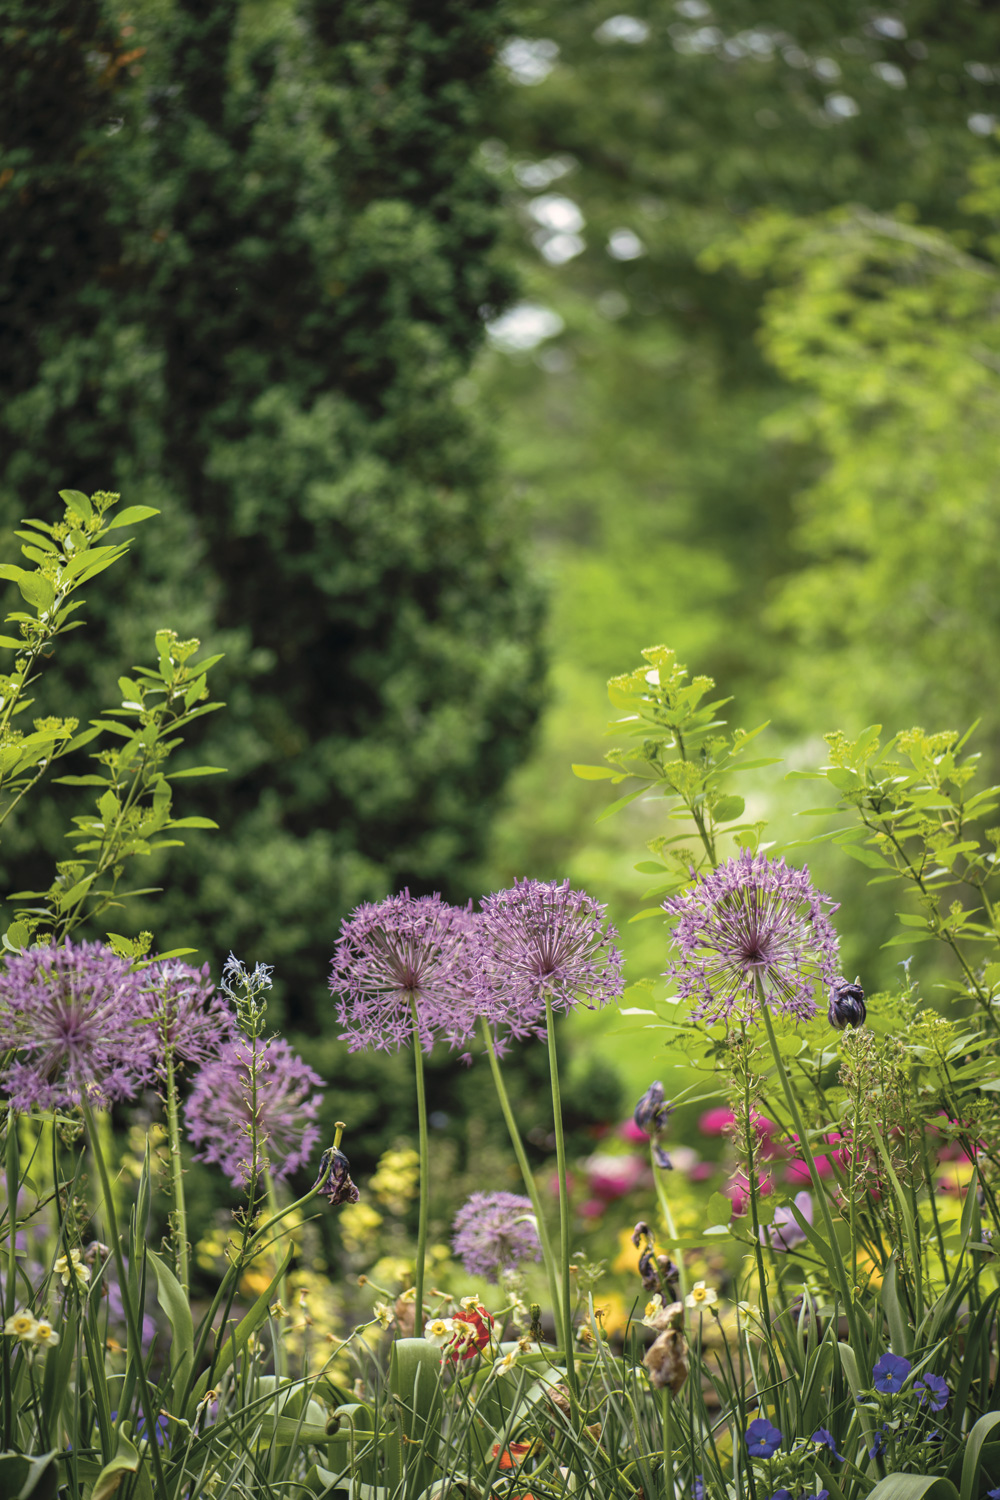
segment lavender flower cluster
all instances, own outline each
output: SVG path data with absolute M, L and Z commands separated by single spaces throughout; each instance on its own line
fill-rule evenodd
M 604 924 L 605 907 L 565 883 L 524 880 L 486 899 L 480 912 L 449 906 L 437 895 L 415 898 L 407 890 L 376 905 L 363 905 L 344 923 L 332 964 L 330 988 L 337 1001 L 337 1017 L 350 1050 L 397 1049 L 415 1039 L 426 1052 L 439 1037 L 455 1048 L 470 1039 L 481 1017 L 496 1031 L 498 1052 L 512 1039 L 545 1035 L 546 1005 L 565 1012 L 582 1003 L 594 1009 L 622 993 L 622 960 L 614 929 Z

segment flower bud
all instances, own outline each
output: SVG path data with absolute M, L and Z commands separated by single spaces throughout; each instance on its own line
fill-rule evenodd
M 355 1203 L 359 1201 L 359 1191 L 352 1181 L 349 1174 L 349 1161 L 345 1154 L 333 1146 L 322 1154 L 319 1173 L 313 1187 L 334 1206 L 345 1203 Z
M 831 986 L 828 1018 L 831 1025 L 838 1030 L 843 1030 L 849 1027 L 859 1027 L 865 1024 L 867 1012 L 864 993 L 857 977 L 853 983 L 840 979 L 834 980 Z

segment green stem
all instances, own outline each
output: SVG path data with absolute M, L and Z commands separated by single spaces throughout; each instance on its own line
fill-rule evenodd
M 664 1492 L 665 1500 L 675 1500 L 675 1486 L 674 1482 L 671 1392 L 665 1385 L 661 1390 L 662 1436 L 664 1473 L 665 1479 Z
M 521 1172 L 525 1190 L 532 1203 L 551 1296 L 558 1345 L 565 1345 L 565 1338 L 558 1279 L 553 1251 L 539 1195 L 507 1093 L 488 1022 L 481 1016 L 480 1025 L 489 1060 L 495 1088 L 511 1141 Z
M 576 1394 L 573 1335 L 572 1298 L 570 1264 L 570 1207 L 568 1199 L 567 1169 L 554 1021 L 550 994 L 546 993 L 545 1000 L 547 1042 L 556 1147 L 560 1218 L 560 1249 L 562 1280 L 562 1305 L 565 1339 L 564 1345 L 568 1387 L 573 1405 Z
M 650 1156 L 657 1198 L 669 1240 L 676 1241 L 678 1237 L 665 1188 L 663 1184 L 663 1171 L 656 1162 L 653 1143 L 651 1143 Z M 684 1301 L 687 1289 L 683 1251 L 675 1245 L 677 1255 L 678 1285 L 680 1300 Z
M 179 1281 L 185 1296 L 189 1295 L 190 1278 L 188 1236 L 185 1193 L 184 1188 L 173 1046 L 168 1045 L 165 1050 L 167 1075 L 166 1080 L 166 1104 L 172 1193 L 174 1206 L 173 1217 L 175 1262 Z
M 822 1215 L 830 1249 L 832 1267 L 849 1325 L 851 1344 L 862 1362 L 867 1356 L 867 1341 L 862 1339 L 856 1316 L 854 1301 L 848 1285 L 843 1262 L 838 1249 L 834 1226 L 828 1200 L 818 1172 L 794 1091 L 791 1086 L 778 1046 L 767 998 L 758 976 L 756 985 L 762 1016 L 776 1070 L 810 1175 L 812 1189 Z
M 108 1228 L 108 1235 L 115 1262 L 128 1332 L 129 1350 L 136 1374 L 140 1400 L 150 1441 L 147 1446 L 152 1459 L 156 1489 L 163 1500 L 170 1500 L 158 1442 L 154 1439 L 157 1432 L 157 1414 L 142 1357 L 141 1336 L 127 1278 L 111 1184 L 92 1107 L 84 1096 L 81 1103 L 94 1160 L 97 1167 L 104 1199 L 104 1207 Z
M 758 1199 L 758 1188 L 752 1098 L 746 1040 L 746 1027 L 743 1023 L 743 1111 L 747 1148 L 747 1179 L 754 1255 L 758 1276 L 761 1311 L 766 1329 L 770 1331 L 772 1327 L 766 1272 L 761 1241 Z
M 269 1223 L 273 1225 L 280 1213 L 280 1207 L 272 1173 L 269 1167 L 265 1167 L 264 1176 L 266 1199 L 269 1212 Z M 273 1348 L 274 1374 L 280 1380 L 285 1374 L 284 1350 L 280 1341 L 280 1327 L 273 1336 Z M 282 1275 L 278 1287 L 278 1298 L 283 1306 L 287 1306 L 288 1290 L 286 1277 Z M 279 1265 L 282 1261 L 280 1244 L 275 1250 L 275 1257 Z M 277 1324 L 277 1320 L 272 1320 L 273 1327 Z
M 423 1333 L 424 1308 L 423 1304 L 426 1251 L 428 1232 L 429 1184 L 429 1153 L 425 1082 L 418 1012 L 415 998 L 411 993 L 411 1007 L 413 1018 L 413 1047 L 418 1114 L 420 1175 L 419 1182 L 419 1215 L 415 1278 L 415 1316 L 414 1335 L 419 1338 Z

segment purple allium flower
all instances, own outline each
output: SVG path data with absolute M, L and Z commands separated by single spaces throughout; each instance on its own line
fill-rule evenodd
M 837 1450 L 834 1438 L 830 1431 L 824 1428 L 819 1428 L 812 1434 L 811 1441 L 819 1444 L 828 1448 L 832 1456 L 838 1461 L 843 1462 L 844 1458 Z
M 165 1055 L 168 1047 L 173 1050 L 175 1064 L 191 1063 L 199 1066 L 217 1057 L 221 1045 L 235 1036 L 234 1016 L 215 992 L 207 963 L 199 969 L 176 960 L 157 960 L 139 975 L 142 988 L 141 1005 L 157 1041 L 155 1061 L 156 1070 L 162 1078 L 166 1073 Z
M 775 1209 L 772 1224 L 768 1226 L 761 1226 L 759 1233 L 762 1244 L 769 1245 L 775 1251 L 786 1252 L 805 1242 L 807 1238 L 805 1231 L 801 1228 L 790 1206 L 782 1205 Z M 810 1225 L 813 1221 L 813 1211 L 811 1195 L 806 1190 L 797 1194 L 794 1199 L 795 1206 Z
M 911 1362 L 904 1358 L 887 1352 L 880 1357 L 873 1368 L 873 1381 L 875 1390 L 885 1394 L 893 1394 L 900 1391 L 912 1368 Z
M 584 892 L 571 890 L 569 881 L 544 883 L 526 878 L 484 900 L 482 918 L 482 978 L 483 1010 L 492 1020 L 506 1025 L 511 1035 L 521 1040 L 529 1034 L 544 1035 L 546 995 L 554 1007 L 568 1013 L 580 1002 L 592 1010 L 622 995 L 622 959 L 614 927 L 604 925 L 605 907 Z
M 688 891 L 664 901 L 663 908 L 675 921 L 672 938 L 680 956 L 665 974 L 677 984 L 681 998 L 696 1000 L 693 1017 L 714 1022 L 735 1012 L 746 1020 L 755 1015 L 758 1005 L 756 982 L 759 978 L 774 1009 L 804 1020 L 816 1014 L 813 986 L 819 980 L 829 987 L 836 976 L 837 937 L 823 908 L 837 909 L 837 904 L 815 890 L 806 871 L 743 850 L 739 857 L 727 862 L 697 881 Z
M 867 1012 L 864 992 L 858 980 L 851 983 L 841 978 L 837 978 L 832 981 L 828 1011 L 828 1018 L 831 1025 L 838 1030 L 843 1030 L 849 1027 L 859 1027 L 865 1024 Z
M 336 1147 L 331 1147 L 322 1154 L 319 1173 L 313 1187 L 334 1206 L 346 1203 L 357 1203 L 361 1194 L 349 1176 L 350 1164 L 345 1154 Z
M 914 1382 L 913 1390 L 918 1395 L 921 1405 L 927 1405 L 931 1411 L 940 1411 L 944 1409 L 950 1396 L 950 1389 L 946 1381 L 941 1377 L 931 1373 L 925 1373 Z
M 438 1033 L 445 1033 L 454 1044 L 470 1035 L 475 1023 L 475 959 L 477 919 L 470 909 L 450 906 L 437 895 L 414 899 L 406 890 L 379 903 L 361 905 L 343 925 L 333 960 L 329 988 L 338 999 L 337 1018 L 351 1051 L 373 1048 L 392 1051 L 410 1043 L 416 1030 L 423 1050 L 429 1052 Z
M 748 1454 L 753 1457 L 771 1458 L 780 1446 L 783 1439 L 782 1433 L 765 1418 L 757 1418 L 749 1424 L 745 1434 Z
M 15 1109 L 70 1107 L 85 1098 L 97 1107 L 114 1100 L 131 1098 L 150 1076 L 154 1039 L 148 1027 L 143 1026 L 139 997 L 139 977 L 132 973 L 128 962 L 101 943 L 67 941 L 64 947 L 44 947 L 8 955 L 0 971 L 0 1052 L 13 1051 L 19 1054 L 0 1076 L 0 1087 Z
M 454 1218 L 452 1247 L 468 1274 L 482 1276 L 492 1283 L 497 1283 L 499 1270 L 515 1268 L 528 1259 L 541 1260 L 540 1241 L 534 1224 L 525 1217 L 534 1214 L 529 1198 L 507 1192 L 473 1193 Z
M 185 1110 L 187 1128 L 197 1158 L 220 1166 L 235 1186 L 245 1185 L 267 1165 L 275 1179 L 284 1179 L 309 1161 L 321 1133 L 315 1122 L 321 1100 L 312 1090 L 322 1087 L 322 1078 L 296 1055 L 284 1039 L 251 1042 L 243 1035 L 222 1047 L 219 1058 L 206 1064 L 195 1076 Z M 249 1162 L 251 1115 L 251 1063 L 257 1057 L 257 1098 L 258 1162 Z

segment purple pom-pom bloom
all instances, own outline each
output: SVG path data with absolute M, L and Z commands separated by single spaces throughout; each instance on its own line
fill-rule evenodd
M 477 1193 L 471 1195 L 454 1218 L 452 1247 L 468 1274 L 481 1276 L 493 1283 L 498 1282 L 498 1271 L 516 1267 L 528 1259 L 541 1260 L 540 1241 L 534 1224 L 526 1217 L 534 1213 L 529 1198 L 506 1192 Z
M 233 1014 L 216 994 L 207 963 L 199 969 L 176 960 L 157 960 L 140 974 L 142 988 L 141 1005 L 157 1040 L 155 1067 L 162 1077 L 166 1072 L 166 1055 L 169 1049 L 176 1065 L 186 1063 L 201 1065 L 217 1057 L 222 1044 L 233 1039 L 235 1028 Z
M 749 1424 L 745 1434 L 748 1454 L 753 1457 L 771 1458 L 780 1446 L 783 1439 L 782 1433 L 765 1418 L 757 1418 Z
M 526 878 L 484 900 L 482 919 L 482 1010 L 495 1022 L 505 1024 L 514 1038 L 544 1034 L 546 995 L 554 1008 L 568 1013 L 580 1002 L 593 1009 L 619 997 L 623 991 L 622 962 L 614 928 L 604 926 L 605 908 L 587 894 L 570 888 L 569 881 L 544 883 Z
M 873 1367 L 873 1380 L 875 1390 L 885 1394 L 893 1394 L 900 1391 L 912 1368 L 911 1362 L 904 1358 L 890 1353 L 884 1353 Z
M 0 1051 L 20 1053 L 0 1076 L 0 1087 L 15 1109 L 70 1107 L 86 1099 L 95 1107 L 132 1097 L 151 1074 L 153 1034 L 141 1024 L 138 977 L 131 972 L 129 963 L 103 944 L 86 942 L 76 945 L 68 941 L 63 948 L 43 947 L 8 956 L 0 972 Z
M 205 1065 L 195 1077 L 185 1109 L 188 1134 L 199 1159 L 219 1165 L 235 1186 L 245 1185 L 267 1165 L 275 1179 L 283 1179 L 308 1162 L 321 1134 L 315 1122 L 321 1099 L 313 1090 L 322 1086 L 322 1079 L 282 1039 L 252 1043 L 242 1036 L 222 1048 L 219 1058 Z M 249 1160 L 251 1137 L 251 1063 L 256 1054 L 258 1159 L 252 1166 Z
M 931 1373 L 925 1373 L 914 1382 L 913 1391 L 918 1395 L 921 1405 L 927 1405 L 931 1411 L 942 1411 L 947 1404 L 950 1394 L 950 1389 L 946 1381 L 941 1377 Z
M 439 1032 L 456 1044 L 471 1034 L 476 1018 L 472 1001 L 476 986 L 476 916 L 468 909 L 451 907 L 437 895 L 415 898 L 405 891 L 378 904 L 362 904 L 343 925 L 332 963 L 330 990 L 338 998 L 337 1017 L 351 1051 L 373 1048 L 392 1051 L 410 1043 L 416 1031 L 423 1051 L 430 1051 Z
M 746 1020 L 754 1016 L 758 1008 L 757 981 L 761 983 L 774 1009 L 804 1020 L 815 1014 L 814 986 L 817 981 L 829 987 L 836 977 L 838 941 L 823 907 L 836 910 L 838 905 L 814 889 L 806 871 L 745 851 L 700 879 L 690 890 L 664 901 L 663 908 L 675 921 L 672 940 L 680 956 L 665 975 L 677 984 L 680 997 L 695 1001 L 693 1016 L 713 1023 L 734 1013 Z

